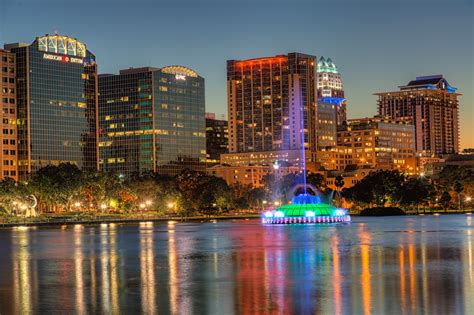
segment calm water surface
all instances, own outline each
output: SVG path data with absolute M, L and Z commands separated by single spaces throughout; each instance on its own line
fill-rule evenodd
M 355 218 L 351 225 L 264 226 L 257 220 L 220 221 L 215 223 L 144 223 L 137 225 L 72 226 L 65 228 L 20 228 L 0 230 L 0 314 L 54 313 L 75 314 L 132 314 L 136 313 L 181 314 L 433 314 L 474 314 L 474 225 L 472 217 L 464 215 L 442 215 L 438 217 Z

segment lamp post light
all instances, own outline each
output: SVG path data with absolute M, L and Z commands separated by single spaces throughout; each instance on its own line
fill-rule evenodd
M 152 205 L 152 201 L 150 200 L 146 200 L 145 203 L 146 207 L 146 210 L 150 210 L 150 206 Z
M 103 203 L 105 204 L 101 204 L 101 206 L 100 206 L 102 210 L 102 214 L 107 208 L 107 204 Z

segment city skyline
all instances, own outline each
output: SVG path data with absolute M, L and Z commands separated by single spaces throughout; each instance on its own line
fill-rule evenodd
M 80 27 L 85 19 L 72 19 L 66 15 L 60 15 L 70 3 L 50 1 L 40 5 L 28 1 L 7 1 L 0 4 L 0 44 L 22 41 L 30 42 L 37 36 L 56 31 L 84 41 L 97 57 L 100 73 L 114 73 L 129 67 L 152 66 L 160 67 L 172 64 L 180 64 L 195 69 L 206 79 L 206 110 L 220 115 L 227 113 L 226 98 L 225 62 L 230 59 L 246 59 L 255 56 L 268 56 L 295 51 L 330 58 L 337 64 L 344 79 L 349 118 L 372 117 L 377 111 L 377 97 L 371 94 L 376 92 L 393 91 L 416 76 L 443 74 L 460 93 L 460 113 L 461 149 L 474 146 L 474 140 L 470 136 L 474 131 L 470 121 L 474 117 L 473 94 L 471 88 L 474 84 L 473 76 L 472 3 L 460 0 L 450 4 L 448 12 L 441 1 L 430 2 L 422 0 L 410 4 L 410 10 L 405 10 L 406 1 L 385 1 L 382 6 L 367 0 L 360 4 L 352 1 L 339 1 L 334 4 L 322 1 L 316 5 L 301 1 L 295 4 L 260 2 L 253 4 L 246 2 L 239 6 L 229 2 L 219 4 L 209 1 L 198 6 L 182 0 L 175 4 L 156 4 L 141 0 L 137 6 L 131 7 L 124 1 L 114 5 L 114 10 L 108 10 L 110 1 L 85 2 L 95 6 L 93 11 L 89 10 L 87 5 L 76 8 L 73 16 L 86 16 L 89 27 Z M 129 17 L 136 27 L 130 28 L 119 22 L 121 15 Z M 280 22 L 287 16 L 291 17 L 287 23 Z M 43 19 L 46 13 L 55 19 Z M 28 18 L 29 24 L 21 23 Z M 438 27 L 432 24 L 439 20 Z M 145 47 L 137 51 L 135 47 Z M 363 20 L 371 23 L 359 23 Z

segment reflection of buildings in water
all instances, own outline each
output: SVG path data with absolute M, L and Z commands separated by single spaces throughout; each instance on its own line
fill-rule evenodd
M 83 267 L 82 241 L 82 228 L 74 228 L 74 255 L 75 285 L 75 298 L 76 314 L 85 314 L 84 290 Z
M 148 314 L 152 314 L 156 313 L 155 270 L 154 261 L 153 238 L 153 222 L 142 222 L 139 227 L 140 239 L 140 259 L 141 289 L 141 296 L 142 312 Z
M 372 314 L 372 307 L 371 303 L 372 297 L 371 284 L 370 261 L 370 246 L 371 238 L 369 233 L 364 230 L 359 231 L 360 243 L 361 267 L 361 273 L 360 277 L 362 293 L 363 314 Z
M 333 297 L 333 291 L 320 288 L 331 288 L 333 279 L 333 262 L 331 258 L 331 250 L 337 250 L 331 244 L 321 239 L 328 239 L 333 232 L 329 229 L 316 231 L 308 226 L 303 234 L 292 229 L 301 228 L 286 226 L 273 229 L 266 229 L 261 233 L 255 234 L 236 231 L 239 241 L 238 246 L 239 250 L 235 253 L 236 289 L 236 313 L 290 313 L 299 314 L 319 312 L 324 313 L 334 313 L 335 307 L 332 303 L 319 303 L 314 301 L 331 301 Z M 314 239 L 316 234 L 319 239 Z
M 30 262 L 30 236 L 28 227 L 17 227 L 13 229 L 13 289 L 14 311 L 15 314 L 31 314 L 33 310 L 33 301 L 34 297 L 37 293 L 32 288 L 32 281 L 31 276 L 32 272 Z
M 339 243 L 338 234 L 336 234 L 331 238 L 331 243 L 332 263 L 333 261 L 332 270 L 333 268 L 332 282 L 333 298 L 334 310 L 333 314 L 342 314 L 342 285 L 340 260 L 339 247 L 338 249 Z
M 234 259 L 235 281 L 235 303 L 234 308 L 236 313 L 242 314 L 261 313 L 271 310 L 280 312 L 280 309 L 273 309 L 277 300 L 280 302 L 287 302 L 279 298 L 277 299 L 269 292 L 269 288 L 275 280 L 281 282 L 281 274 L 274 273 L 269 264 L 278 263 L 278 260 L 272 261 L 272 257 L 268 257 L 267 250 L 264 245 L 272 241 L 269 237 L 268 240 L 263 234 L 245 233 L 245 230 L 236 228 L 235 233 L 235 237 L 237 238 L 236 251 Z M 272 277 L 274 281 L 270 281 L 268 284 L 264 281 Z M 280 283 L 280 287 L 284 287 L 284 283 Z
M 118 261 L 117 252 L 117 246 L 116 242 L 117 234 L 115 224 L 101 224 L 99 231 L 100 235 L 99 239 L 100 243 L 99 252 L 100 258 L 100 279 L 97 279 L 97 272 L 95 266 L 95 261 L 91 260 L 90 266 L 91 284 L 91 301 L 96 300 L 101 308 L 100 313 L 115 314 L 120 312 L 119 297 Z M 97 301 L 96 292 L 97 288 L 100 288 L 99 298 Z M 93 303 L 93 309 L 94 311 L 96 306 Z
M 207 258 L 203 272 L 206 276 L 205 292 L 206 291 L 205 309 L 201 310 L 201 314 L 204 310 L 206 314 L 234 314 L 234 310 L 235 302 L 234 298 L 235 294 L 235 285 L 233 281 L 227 281 L 233 277 L 234 273 L 232 261 L 232 256 L 222 252 L 222 248 L 228 248 L 233 245 L 231 239 L 226 236 L 221 234 L 219 229 L 217 233 L 213 232 L 210 236 L 209 243 L 211 252 L 208 260 Z
M 171 221 L 168 224 L 168 255 L 169 283 L 169 294 L 170 310 L 172 314 L 179 314 L 179 288 L 179 265 L 177 249 L 176 242 L 175 226 L 175 222 Z
M 473 225 L 472 216 L 467 216 L 467 228 L 465 232 L 466 236 L 464 243 L 465 248 L 462 252 L 463 256 L 464 274 L 463 278 L 464 288 L 463 287 L 464 295 L 464 302 L 465 304 L 464 311 L 466 314 L 470 311 L 474 310 L 474 279 L 473 272 L 474 274 L 473 255 L 473 243 L 474 233 L 472 229 Z

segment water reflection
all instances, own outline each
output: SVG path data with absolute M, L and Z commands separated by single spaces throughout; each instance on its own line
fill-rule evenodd
M 97 313 L 112 314 L 140 312 L 150 314 L 227 314 L 234 313 L 253 314 L 290 313 L 346 314 L 350 313 L 371 314 L 395 313 L 404 314 L 474 313 L 473 223 L 470 216 L 445 216 L 444 220 L 436 217 L 394 219 L 389 223 L 381 219 L 371 219 L 346 226 L 263 226 L 254 221 L 219 222 L 215 224 L 183 224 L 172 222 L 165 224 L 143 223 L 137 226 L 107 224 L 91 227 L 78 225 L 61 229 L 36 229 L 18 228 L 0 231 L 0 242 L 5 245 L 0 249 L 0 314 L 23 314 L 53 312 L 83 314 Z
M 153 222 L 145 222 L 140 224 L 139 234 L 140 233 L 140 256 L 141 290 L 141 304 L 143 312 L 150 314 L 154 314 L 156 309 L 155 274 L 153 238 Z

